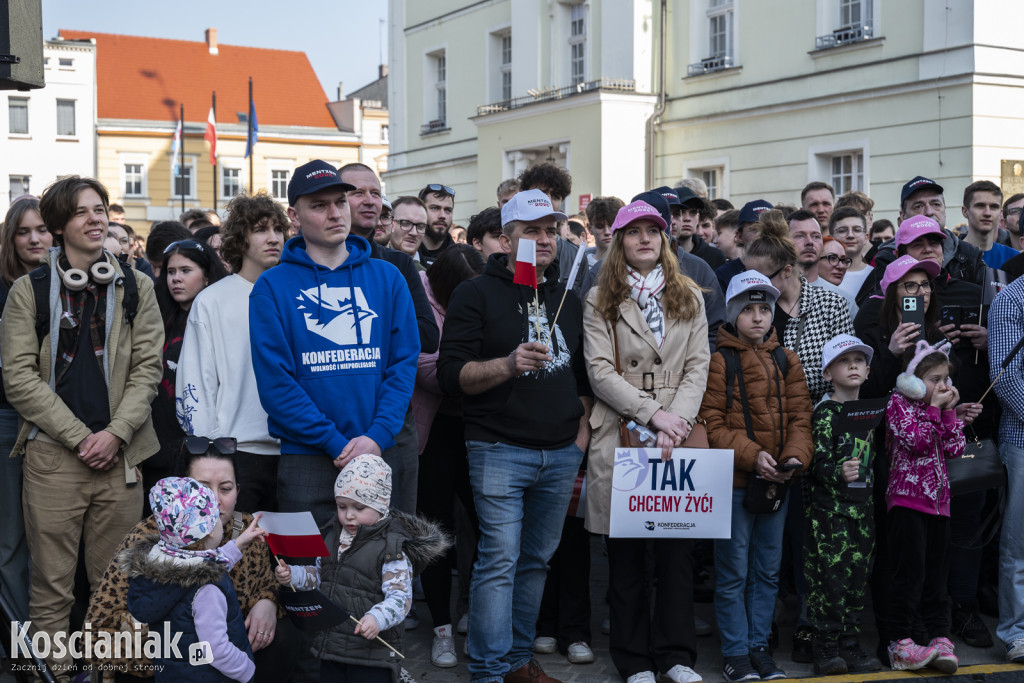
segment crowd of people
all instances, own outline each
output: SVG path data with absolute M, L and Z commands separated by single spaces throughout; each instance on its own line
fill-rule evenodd
M 43 657 L 57 680 L 399 681 L 412 680 L 397 657 L 404 631 L 420 626 L 413 595 L 422 590 L 433 630 L 430 662 L 441 670 L 466 662 L 473 682 L 550 682 L 534 654 L 561 652 L 571 663 L 592 663 L 591 540 L 599 536 L 608 561 L 607 628 L 613 664 L 626 683 L 696 682 L 697 638 L 717 630 L 726 681 L 785 679 L 776 657 L 780 592 L 798 605 L 791 658 L 827 675 L 891 669 L 957 671 L 956 647 L 990 648 L 994 640 L 981 615 L 994 614 L 1009 662 L 1024 663 L 1024 359 L 1018 354 L 1024 325 L 1024 193 L 1005 198 L 995 183 L 975 181 L 963 191 L 963 226 L 948 225 L 944 187 L 919 175 L 902 186 L 897 222 L 873 219 L 874 201 L 860 191 L 837 196 L 827 182 L 808 183 L 795 206 L 755 199 L 736 208 L 692 178 L 625 198 L 598 195 L 575 217 L 560 210 L 573 185 L 570 174 L 546 162 L 497 187 L 497 203 L 454 227 L 455 189 L 431 182 L 418 195 L 387 198 L 372 168 L 313 160 L 294 170 L 285 207 L 264 193 L 234 197 L 224 215 L 195 209 L 138 235 L 99 181 L 73 175 L 12 203 L 0 230 L 0 320 L 2 488 L 0 584 L 5 615 L 51 637 L 80 628 L 107 634 L 176 632 L 183 647 L 205 643 L 210 655 L 198 667 L 162 652 L 104 659 L 52 648 Z M 734 453 L 730 537 L 712 541 L 610 537 L 615 448 L 644 446 L 669 459 L 677 448 L 724 448 Z M 279 558 L 269 553 L 260 512 L 311 513 L 327 543 L 327 558 Z M 278 590 L 319 590 L 353 617 L 317 634 L 302 631 L 287 617 Z M 702 583 L 714 601 L 714 626 L 694 614 Z M 879 641 L 866 644 L 860 629 L 870 599 Z M 953 467 L 966 452 L 979 467 Z M 982 460 L 996 475 L 979 480 Z

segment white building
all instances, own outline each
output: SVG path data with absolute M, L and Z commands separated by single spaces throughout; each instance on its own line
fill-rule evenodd
M 56 41 L 44 43 L 44 70 L 46 85 L 43 89 L 24 91 L 4 91 L 2 96 L 7 107 L 6 134 L 0 136 L 0 210 L 6 212 L 11 199 L 26 193 L 38 195 L 51 183 L 60 177 L 74 174 L 96 176 L 96 54 L 94 41 Z

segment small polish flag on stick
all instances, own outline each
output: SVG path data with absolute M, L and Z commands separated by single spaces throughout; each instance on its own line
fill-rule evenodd
M 274 554 L 289 557 L 326 557 L 330 554 L 311 513 L 311 511 L 292 513 L 279 513 L 263 512 L 259 524 L 266 532 L 265 540 Z
M 537 288 L 536 255 L 536 241 L 527 239 L 519 239 L 518 244 L 513 282 L 517 284 L 529 286 L 535 289 Z

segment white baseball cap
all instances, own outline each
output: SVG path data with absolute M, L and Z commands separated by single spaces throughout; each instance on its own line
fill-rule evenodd
M 823 374 L 830 364 L 840 356 L 848 352 L 857 351 L 864 353 L 868 366 L 871 362 L 873 357 L 873 349 L 858 338 L 848 334 L 840 334 L 829 341 L 823 346 L 822 367 Z
M 555 211 L 550 198 L 539 189 L 531 189 L 516 193 L 501 209 L 501 224 L 504 226 L 514 221 L 522 221 L 527 222 L 549 217 L 553 217 L 559 221 L 567 219 L 567 214 Z

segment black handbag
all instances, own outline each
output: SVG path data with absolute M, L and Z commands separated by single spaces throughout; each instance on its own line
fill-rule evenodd
M 790 481 L 779 483 L 768 480 L 755 474 L 751 474 L 746 487 L 743 503 L 744 510 L 753 514 L 773 513 L 779 510 L 785 500 Z
M 968 438 L 962 457 L 945 460 L 952 496 L 977 492 L 1006 486 L 1007 480 L 1006 470 L 1000 459 L 997 446 L 992 438 L 979 439 L 976 434 L 972 438 Z

